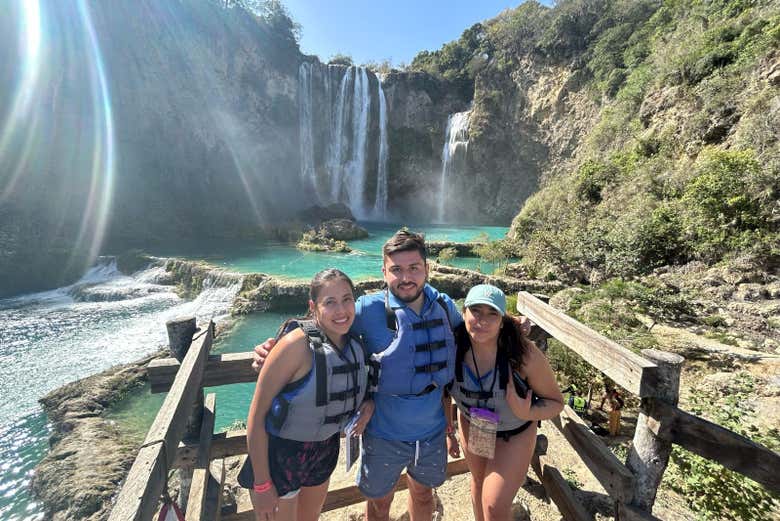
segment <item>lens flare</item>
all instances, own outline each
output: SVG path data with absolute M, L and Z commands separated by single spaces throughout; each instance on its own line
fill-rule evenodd
M 74 253 L 79 252 L 84 246 L 88 248 L 88 265 L 99 255 L 110 214 L 115 170 L 115 147 L 112 105 L 101 52 L 88 7 L 84 0 L 78 0 L 78 10 L 87 39 L 87 54 L 89 61 L 90 82 L 93 108 L 93 135 L 91 173 L 89 190 Z
M 26 161 L 30 155 L 37 114 L 33 113 L 33 102 L 36 98 L 41 62 L 42 32 L 41 25 L 41 12 L 38 0 L 22 0 L 17 9 L 20 14 L 19 26 L 20 30 L 19 47 L 20 62 L 19 80 L 11 104 L 11 108 L 0 128 L 0 159 L 3 163 L 12 156 L 11 149 L 20 138 L 24 144 L 13 164 L 0 170 L 0 203 L 5 202 L 12 192 L 25 168 Z M 24 136 L 18 135 L 26 131 Z

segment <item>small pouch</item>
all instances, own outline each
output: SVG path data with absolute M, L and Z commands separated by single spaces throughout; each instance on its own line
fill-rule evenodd
M 468 450 L 475 455 L 491 459 L 494 457 L 496 438 L 496 434 L 499 421 L 499 414 L 484 408 L 472 407 L 469 413 L 470 419 L 470 423 L 468 445 Z

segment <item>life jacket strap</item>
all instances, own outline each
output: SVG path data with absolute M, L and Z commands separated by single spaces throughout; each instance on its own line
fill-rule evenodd
M 360 386 L 355 386 L 355 387 L 341 391 L 328 394 L 331 401 L 342 401 L 352 397 L 357 396 L 360 391 Z
M 466 390 L 463 386 L 459 386 L 459 390 L 465 397 L 480 400 L 487 400 L 493 397 L 493 391 L 475 391 L 467 389 Z
M 424 373 L 432 373 L 443 369 L 447 367 L 447 361 L 440 361 L 442 362 L 437 362 L 429 364 L 421 365 L 415 367 L 415 374 Z
M 358 370 L 360 366 L 358 363 L 348 363 L 350 364 L 345 364 L 338 366 L 334 366 L 332 369 L 332 374 L 336 375 L 337 374 L 345 374 L 354 372 Z
M 325 424 L 332 423 L 339 423 L 343 420 L 347 418 L 352 416 L 356 409 L 353 409 L 342 413 L 331 416 L 327 416 L 323 419 Z
M 422 396 L 430 393 L 439 387 L 435 383 L 431 383 L 426 386 L 422 391 L 413 395 L 414 396 Z
M 438 341 L 421 344 L 415 345 L 415 352 L 430 352 L 441 348 L 446 346 L 447 344 L 445 340 Z
M 314 352 L 316 369 L 316 398 L 315 402 L 317 407 L 322 407 L 326 406 L 328 402 L 327 397 L 327 365 L 326 356 L 322 344 L 314 348 Z
M 387 330 L 388 329 L 392 331 L 397 331 L 397 318 L 395 312 L 395 308 L 392 307 L 389 302 L 389 290 L 386 286 L 384 292 L 385 293 L 384 298 L 386 321 Z M 441 306 L 445 313 L 449 327 L 452 329 L 452 322 L 450 316 L 449 309 L 442 295 L 439 295 L 435 301 Z M 422 329 L 420 328 L 414 327 L 414 329 Z M 443 325 L 441 323 L 437 325 Z
M 444 323 L 443 319 L 432 319 L 420 321 L 413 324 L 412 327 L 413 330 L 417 330 L 430 329 L 436 327 L 442 326 Z

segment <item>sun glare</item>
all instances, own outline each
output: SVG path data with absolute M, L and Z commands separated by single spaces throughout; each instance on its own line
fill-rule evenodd
M 21 151 L 12 155 L 18 156 L 13 164 L 7 165 L 0 174 L 0 202 L 4 202 L 10 197 L 20 177 L 25 170 L 25 165 L 30 154 L 37 118 L 33 111 L 41 63 L 41 16 L 39 0 L 20 0 L 20 12 L 19 70 L 19 80 L 12 97 L 11 108 L 4 122 L 0 123 L 0 164 L 5 164 L 7 159 L 11 156 L 14 143 L 20 141 L 24 143 Z M 23 136 L 19 136 L 23 132 L 27 133 Z
M 101 52 L 88 7 L 84 0 L 78 0 L 78 7 L 83 29 L 86 35 L 90 80 L 90 92 L 92 100 L 93 128 L 93 135 L 91 169 L 91 181 L 79 233 L 74 250 L 74 254 L 86 247 L 89 254 L 89 264 L 99 254 L 109 217 L 112 198 L 115 169 L 114 132 L 111 99 Z

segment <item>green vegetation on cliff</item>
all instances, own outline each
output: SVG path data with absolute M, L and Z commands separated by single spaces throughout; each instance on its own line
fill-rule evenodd
M 612 22 L 610 10 L 595 24 L 609 26 L 579 52 L 589 78 L 586 90 L 600 99 L 600 112 L 568 170 L 547 178 L 542 190 L 528 200 L 513 224 L 513 239 L 525 245 L 527 263 L 539 270 L 563 271 L 579 280 L 641 274 L 664 265 L 700 260 L 710 264 L 730 256 L 749 254 L 764 263 L 776 263 L 779 254 L 778 199 L 780 192 L 780 152 L 777 127 L 772 128 L 768 113 L 778 108 L 777 50 L 780 43 L 780 8 L 768 2 L 690 2 L 666 1 L 653 10 L 637 8 L 640 3 L 629 3 L 645 20 L 630 27 Z M 593 2 L 569 2 L 586 6 Z
M 474 85 L 471 132 L 473 141 L 486 131 L 497 148 L 496 137 L 529 126 L 567 142 L 554 153 L 558 144 L 547 139 L 549 164 L 543 170 L 541 189 L 525 203 L 509 234 L 531 269 L 541 276 L 550 274 L 565 280 L 588 282 L 644 274 L 658 267 L 700 260 L 710 264 L 730 256 L 749 254 L 763 263 L 775 264 L 780 254 L 780 153 L 778 125 L 780 94 L 780 6 L 775 2 L 756 0 L 687 1 L 677 0 L 608 1 L 604 0 L 565 0 L 551 9 L 531 1 L 465 31 L 461 38 L 433 52 L 419 53 L 410 67 Z M 555 99 L 544 99 L 541 88 L 558 89 Z M 510 142 L 502 146 L 507 154 L 517 153 Z M 565 77 L 557 84 L 544 75 Z M 580 118 L 579 128 L 565 117 Z M 532 161 L 527 154 L 520 163 Z

